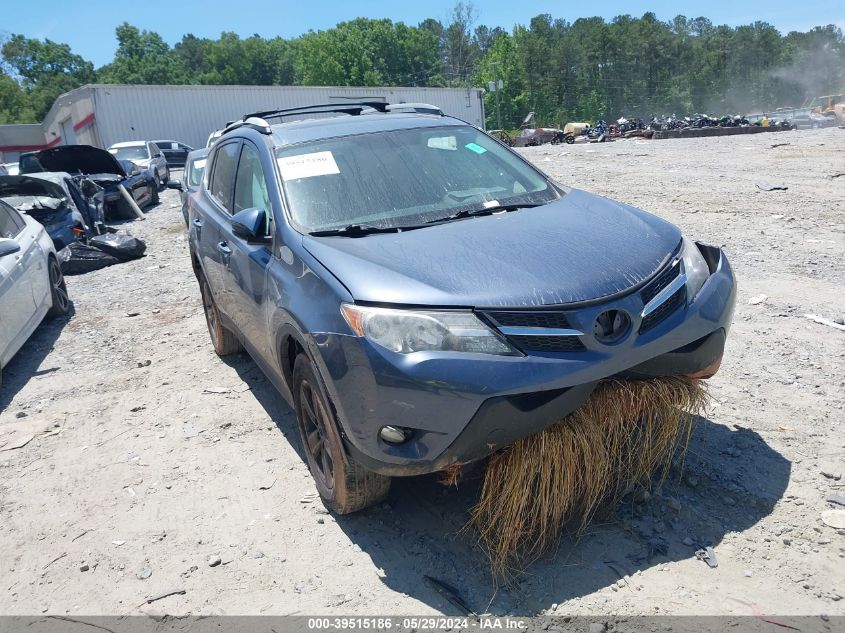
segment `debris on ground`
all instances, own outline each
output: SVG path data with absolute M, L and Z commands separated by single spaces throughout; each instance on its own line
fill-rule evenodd
M 748 300 L 749 305 L 757 305 L 766 302 L 768 298 L 766 294 L 761 294 L 752 297 Z
M 788 190 L 788 186 L 781 184 L 756 184 L 757 188 L 762 191 L 784 191 Z
M 149 604 L 174 595 L 186 595 L 186 589 L 175 589 L 153 597 L 151 597 L 146 599 L 145 603 Z
M 143 257 L 146 250 L 146 244 L 141 240 L 128 234 L 116 233 L 107 233 L 102 235 L 92 237 L 88 240 L 88 244 L 116 258 L 121 262 L 126 262 Z
M 845 495 L 839 494 L 832 494 L 825 498 L 827 502 L 843 506 L 845 506 Z
M 152 574 L 152 570 L 148 567 L 143 567 L 136 572 L 136 577 L 140 580 L 145 580 L 149 578 Z
M 825 318 L 814 314 L 804 314 L 805 318 L 809 319 L 817 323 L 845 331 L 845 325 L 838 324 L 834 321 Z
M 826 510 L 821 513 L 821 519 L 824 524 L 835 529 L 845 529 L 845 510 L 837 509 L 832 510 Z
M 718 562 L 713 548 L 709 546 L 696 550 L 695 554 L 696 558 L 703 561 L 711 568 L 718 568 Z
M 474 613 L 455 587 L 443 581 L 428 575 L 424 575 L 425 582 L 434 589 L 449 602 L 459 609 L 466 615 L 470 615 Z
M 556 547 L 568 523 L 582 533 L 601 505 L 615 501 L 627 490 L 639 486 L 648 487 L 654 476 L 665 476 L 677 449 L 686 447 L 691 432 L 693 415 L 703 408 L 707 396 L 702 381 L 677 377 L 666 377 L 641 380 L 610 379 L 601 383 L 579 409 L 536 435 L 525 438 L 492 455 L 488 462 L 479 501 L 472 510 L 470 524 L 477 533 L 482 548 L 488 555 L 495 576 L 508 577 L 525 565 Z
M 93 237 L 86 243 L 81 241 L 70 244 L 59 251 L 57 255 L 63 274 L 68 276 L 84 274 L 105 268 L 113 265 L 142 257 L 146 247 L 144 242 L 129 235 L 114 233 Z

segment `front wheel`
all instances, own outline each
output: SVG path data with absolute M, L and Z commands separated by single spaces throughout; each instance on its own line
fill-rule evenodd
M 295 408 L 300 435 L 307 462 L 319 493 L 327 507 L 338 514 L 348 514 L 376 504 L 383 500 L 389 491 L 391 479 L 365 469 L 346 454 L 338 429 L 331 404 L 307 355 L 299 354 L 294 365 L 293 380 Z
M 70 302 L 65 281 L 59 264 L 55 257 L 50 256 L 48 263 L 48 269 L 51 291 L 51 306 L 47 314 L 52 317 L 59 317 L 67 314 L 70 306 Z

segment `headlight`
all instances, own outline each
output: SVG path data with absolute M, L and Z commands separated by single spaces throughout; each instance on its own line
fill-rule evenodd
M 708 265 L 696 244 L 686 238 L 683 239 L 682 254 L 686 278 L 687 294 L 689 303 L 692 303 L 695 297 L 702 287 L 710 274 Z
M 394 352 L 409 353 L 424 351 L 453 351 L 508 355 L 513 355 L 518 353 L 471 312 L 461 311 L 416 311 L 341 304 L 341 311 L 346 321 L 357 335 Z

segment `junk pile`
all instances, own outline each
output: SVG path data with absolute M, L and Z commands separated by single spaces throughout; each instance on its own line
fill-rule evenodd
M 618 501 L 623 495 L 639 486 L 648 488 L 656 475 L 665 479 L 677 451 L 686 451 L 695 414 L 703 410 L 707 397 L 702 381 L 683 377 L 665 377 L 642 380 L 609 379 L 599 384 L 585 404 L 571 414 L 538 434 L 516 442 L 493 455 L 487 465 L 479 501 L 472 511 L 469 525 L 476 531 L 481 546 L 488 554 L 494 576 L 509 580 L 539 556 L 555 549 L 565 528 L 572 528 L 576 534 L 582 533 L 601 506 Z
M 81 241 L 73 242 L 61 250 L 57 254 L 63 275 L 76 275 L 83 274 L 97 270 L 116 264 L 129 261 L 143 257 L 147 245 L 140 239 L 124 233 L 109 233 L 92 237 L 85 242 Z

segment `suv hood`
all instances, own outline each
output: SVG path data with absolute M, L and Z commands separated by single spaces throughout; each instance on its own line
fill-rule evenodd
M 528 307 L 567 304 L 598 299 L 628 290 L 651 277 L 663 267 L 679 246 L 682 236 L 676 226 L 638 209 L 589 193 L 574 189 L 562 198 L 540 207 L 466 219 L 402 233 L 374 234 L 362 237 L 303 237 L 303 247 L 343 283 L 356 301 L 413 305 L 469 307 Z
M 67 145 L 43 150 L 32 155 L 40 165 L 41 169 L 26 169 L 27 172 L 37 171 L 79 173 L 88 175 L 111 174 L 118 174 L 122 179 L 126 175 L 115 157 L 105 150 L 87 145 Z M 23 168 L 24 163 L 20 163 Z

